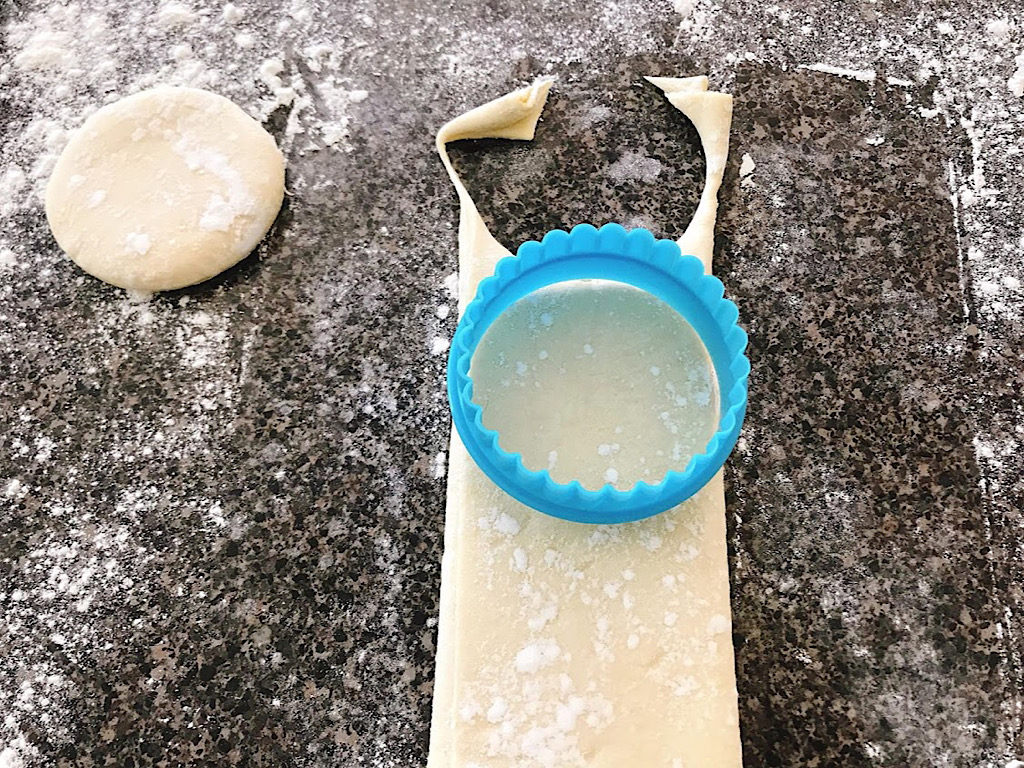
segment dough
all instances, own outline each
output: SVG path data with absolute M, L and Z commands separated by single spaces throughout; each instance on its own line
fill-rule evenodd
M 608 280 L 578 280 L 552 285 L 524 297 L 505 310 L 488 329 L 472 357 L 473 399 L 483 407 L 482 424 L 497 432 L 502 449 L 520 455 L 526 468 L 547 470 L 557 483 L 578 480 L 585 489 L 598 490 L 608 482 L 619 489 L 630 489 L 639 481 L 659 483 L 670 469 L 683 470 L 693 456 L 703 452 L 718 427 L 720 404 L 712 363 L 696 330 L 677 312 L 660 299 L 632 286 Z M 592 417 L 596 414 L 617 414 L 614 419 Z
M 514 92 L 468 112 L 450 121 L 439 130 L 436 139 L 437 150 L 457 192 L 460 201 L 458 310 L 460 316 L 475 294 L 477 284 L 492 273 L 498 260 L 510 254 L 508 250 L 495 240 L 484 224 L 471 198 L 451 164 L 447 149 L 447 143 L 458 140 L 481 138 L 501 138 L 531 141 L 553 79 L 541 78 L 530 87 Z
M 501 491 L 475 466 L 453 429 L 450 455 L 437 660 L 429 768 L 627 768 L 737 768 L 741 759 L 730 613 L 724 498 L 721 473 L 682 506 L 640 522 L 614 526 L 588 526 L 555 519 L 526 508 Z M 460 197 L 460 310 L 472 299 L 478 283 L 507 252 L 487 231 L 445 153 L 446 142 L 473 137 L 531 138 L 550 83 L 540 81 L 453 120 L 438 132 L 438 149 Z M 680 243 L 710 266 L 718 188 L 725 165 L 732 102 L 727 95 L 707 92 L 707 78 L 659 79 L 652 80 L 698 126 L 707 159 L 708 183 L 693 221 Z
M 85 271 L 109 283 L 127 289 L 148 292 L 172 290 L 208 280 L 241 260 L 254 249 L 275 220 L 284 195 L 284 160 L 271 135 L 231 101 L 213 93 L 191 88 L 159 87 L 124 98 L 95 112 L 71 139 L 58 160 L 46 191 L 46 213 L 52 231 L 61 248 Z
M 702 260 L 707 272 L 711 271 L 718 197 L 727 159 L 731 121 L 732 97 L 727 94 L 708 91 L 708 77 L 700 76 L 687 78 L 646 77 L 646 79 L 664 92 L 671 103 L 687 116 L 697 129 L 702 143 L 706 168 L 705 183 L 697 210 L 687 229 L 678 241 L 682 253 L 696 256 Z

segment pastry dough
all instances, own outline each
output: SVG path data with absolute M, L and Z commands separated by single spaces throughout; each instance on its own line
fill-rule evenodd
M 598 490 L 608 483 L 623 491 L 642 481 L 659 483 L 670 469 L 682 471 L 693 456 L 704 451 L 718 426 L 720 407 L 713 364 L 697 332 L 674 308 L 644 290 L 616 281 L 595 279 L 564 282 L 536 291 L 505 309 L 490 326 L 472 356 L 473 399 L 482 407 L 483 426 L 497 432 L 502 449 L 520 455 L 527 469 L 546 469 L 554 481 L 565 485 L 576 479 L 585 489 Z M 615 418 L 594 418 L 594 414 L 610 414 Z
M 74 135 L 59 158 L 46 190 L 46 214 L 55 238 L 63 250 L 85 271 L 118 287 L 147 292 L 172 290 L 204 281 L 235 264 L 252 251 L 271 226 L 282 203 L 284 188 L 284 160 L 271 135 L 227 98 L 193 88 L 159 87 L 130 96 L 100 109 Z
M 729 600 L 724 501 L 721 473 L 684 505 L 644 521 L 614 526 L 589 526 L 558 520 L 528 509 L 504 494 L 476 467 L 453 430 L 450 452 L 438 646 L 429 768 L 658 768 L 733 768 L 741 763 Z M 450 121 L 437 135 L 438 149 L 460 197 L 460 312 L 474 295 L 477 284 L 508 251 L 491 236 L 448 159 L 445 144 L 465 137 L 531 139 L 551 82 L 540 81 Z M 695 217 L 680 242 L 685 252 L 699 256 L 710 267 L 718 189 L 724 168 L 731 114 L 731 97 L 707 91 L 707 78 L 651 79 L 698 127 L 707 160 L 707 184 Z

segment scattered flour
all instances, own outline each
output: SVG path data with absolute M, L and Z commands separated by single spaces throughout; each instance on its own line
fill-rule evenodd
M 446 466 L 447 454 L 443 451 L 437 453 L 434 457 L 431 464 L 431 474 L 433 478 L 438 479 L 445 477 L 446 473 Z
M 157 23 L 161 26 L 167 28 L 173 28 L 185 26 L 191 24 L 196 21 L 197 15 L 185 4 L 174 2 L 164 4 L 160 7 L 157 13 Z
M 444 292 L 450 297 L 454 299 L 458 299 L 459 273 L 452 273 L 445 277 L 443 283 Z
M 690 16 L 693 12 L 696 5 L 696 0 L 674 0 L 673 7 L 676 13 L 685 18 Z
M 21 9 L 6 25 L 0 88 L 29 115 L 16 131 L 0 136 L 0 270 L 6 285 L 30 268 L 39 282 L 61 256 L 51 251 L 29 250 L 9 220 L 20 214 L 38 214 L 46 179 L 69 134 L 104 100 L 110 100 L 162 82 L 212 88 L 234 99 L 259 119 L 286 114 L 281 140 L 291 157 L 317 151 L 351 152 L 360 109 L 374 105 L 367 83 L 348 80 L 342 62 L 356 50 L 341 50 L 308 7 L 297 3 L 264 20 L 240 4 L 165 3 L 144 12 L 111 0 L 70 2 Z M 816 18 L 808 8 L 747 3 L 742 13 L 763 23 L 723 24 L 731 11 L 717 0 L 676 0 L 672 3 L 600 3 L 592 40 L 569 31 L 534 55 L 553 65 L 587 61 L 595 49 L 659 50 L 654 33 L 668 14 L 679 24 L 674 50 L 711 63 L 714 85 L 726 89 L 744 62 L 812 62 L 811 70 L 909 90 L 927 83 L 935 99 L 919 113 L 968 134 L 972 156 L 954 159 L 951 177 L 963 238 L 965 285 L 970 285 L 980 334 L 987 343 L 996 324 L 1019 323 L 1024 304 L 1021 231 L 1005 225 L 1022 218 L 1020 183 L 1000 172 L 1019 152 L 1024 73 L 1019 24 L 1007 18 L 957 18 L 955 24 L 927 14 L 897 23 L 882 17 L 875 28 L 858 27 L 854 14 Z M 142 481 L 112 501 L 109 517 L 85 521 L 70 490 L 65 496 L 22 477 L 1 477 L 4 501 L 41 500 L 41 513 L 66 524 L 34 543 L 11 577 L 0 581 L 0 599 L 11 640 L 0 667 L 0 768 L 29 766 L 38 752 L 23 730 L 49 716 L 44 732 L 52 744 L 75 742 L 67 682 L 44 648 L 50 641 L 85 657 L 111 640 L 101 614 L 147 598 L 155 553 L 145 546 L 146 516 L 157 514 L 166 502 Z M 84 341 L 98 360 L 113 360 L 120 346 L 169 339 L 164 363 L 184 382 L 174 404 L 182 412 L 158 424 L 127 419 L 112 426 L 109 449 L 118 461 L 167 460 L 216 451 L 215 433 L 230 428 L 229 410 L 245 377 L 245 345 L 238 350 L 225 315 L 120 296 L 99 308 Z M 505 23 L 447 34 L 441 22 L 421 18 L 426 34 L 446 35 L 437 57 L 453 93 L 470 100 L 495 90 L 494 52 L 513 44 L 533 52 L 528 36 Z M 602 703 L 567 692 L 550 732 L 530 734 L 514 748 L 553 760 L 572 749 L 566 730 L 584 716 L 610 717 Z M 981 429 L 974 442 L 979 464 L 994 493 L 1010 482 L 1019 441 Z M 44 464 L 66 460 L 60 444 L 24 413 L 13 427 L 11 449 Z M 235 528 L 246 524 L 215 499 L 175 499 L 176 506 L 195 506 L 197 531 Z M 628 151 L 608 169 L 613 180 L 655 182 L 663 170 L 657 161 Z M 513 665 L 525 678 L 558 661 L 558 646 L 537 641 L 520 650 Z M 855 638 L 859 608 L 852 590 L 843 583 L 822 599 Z M 488 696 L 478 710 L 488 721 L 510 722 L 511 708 Z M 212 202 L 209 226 L 221 225 L 234 206 L 230 197 Z M 516 536 L 518 521 L 495 518 L 486 523 L 499 536 Z M 125 13 L 150 34 L 127 37 L 117 31 Z M 358 27 L 371 37 L 383 23 L 367 14 Z M 521 548 L 510 554 L 519 573 L 532 568 Z M 446 302 L 457 297 L 457 274 L 444 283 Z M 1016 616 L 997 628 L 1016 643 Z M 709 636 L 728 631 L 724 617 L 708 624 Z M 752 184 L 753 160 L 745 174 L 747 154 L 740 168 L 741 184 Z M 771 164 L 758 156 L 757 180 L 772 173 Z M 435 477 L 444 471 L 443 453 L 430 462 Z M 630 632 L 626 647 L 639 648 L 641 634 Z M 46 621 L 44 635 L 32 627 L 39 617 Z M 13 680 L 24 666 L 27 687 Z M 675 683 L 684 693 L 693 687 L 681 679 Z M 381 541 L 382 558 L 394 548 Z M 3 328 L 0 341 L 15 339 Z M 1018 759 L 1004 768 L 1024 768 Z M 552 553 L 550 568 L 562 562 Z
M 222 7 L 222 18 L 225 23 L 233 25 L 238 24 L 244 18 L 245 14 L 244 10 L 233 3 L 228 2 Z
M 862 82 L 874 82 L 876 78 L 876 73 L 874 69 L 854 69 L 841 67 L 820 63 L 806 65 L 801 65 L 801 68 L 858 80 Z
M 1000 18 L 987 23 L 986 28 L 989 43 L 998 47 L 1006 44 L 1010 39 L 1012 27 L 1007 18 Z
M 1015 96 L 1019 98 L 1024 97 L 1024 53 L 1016 56 L 1015 61 L 1016 69 L 1007 82 L 1007 86 L 1010 92 Z
M 663 169 L 661 162 L 636 151 L 627 151 L 608 168 L 608 175 L 617 182 L 634 181 L 640 181 L 652 184 L 659 176 Z
M 739 170 L 739 174 L 742 187 L 753 187 L 755 183 L 751 177 L 756 167 L 755 163 L 749 153 L 744 152 Z
M 534 674 L 543 668 L 552 664 L 562 655 L 558 644 L 552 639 L 545 639 L 533 643 L 522 648 L 515 657 L 515 667 L 518 672 L 524 674 Z

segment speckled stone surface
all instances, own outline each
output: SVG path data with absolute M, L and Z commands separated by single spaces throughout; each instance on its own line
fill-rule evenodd
M 727 5 L 713 23 L 748 24 L 772 49 L 727 63 L 732 38 L 686 44 L 678 15 L 654 3 L 524 7 L 517 3 L 416 4 L 395 2 L 315 7 L 283 33 L 271 4 L 243 4 L 257 48 L 232 48 L 217 6 L 172 35 L 153 21 L 157 6 L 134 6 L 123 20 L 107 5 L 108 37 L 128 47 L 117 73 L 72 78 L 74 99 L 100 101 L 164 66 L 165 48 L 182 37 L 222 75 L 211 87 L 252 108 L 268 93 L 257 72 L 262 58 L 277 56 L 327 117 L 297 133 L 295 104 L 269 112 L 266 124 L 287 149 L 290 196 L 271 234 L 253 257 L 209 284 L 140 301 L 84 275 L 57 251 L 37 201 L 4 209 L 8 261 L 0 277 L 0 754 L 9 766 L 422 766 L 427 753 L 445 484 L 436 464 L 449 436 L 441 356 L 431 344 L 455 328 L 445 278 L 455 270 L 456 203 L 431 141 L 443 121 L 547 71 L 560 76 L 533 145 L 471 141 L 451 151 L 493 232 L 509 245 L 584 221 L 646 225 L 664 237 L 681 235 L 696 204 L 704 169 L 694 129 L 639 76 L 713 71 L 735 96 L 734 147 L 722 194 L 716 266 L 750 333 L 753 369 L 748 424 L 727 473 L 735 644 L 745 760 L 747 766 L 1002 766 L 1023 755 L 1021 642 L 1013 626 L 1021 601 L 1021 455 L 1009 449 L 987 464 L 978 443 L 1015 446 L 1021 430 L 1021 318 L 979 310 L 965 253 L 969 234 L 950 199 L 953 169 L 970 164 L 972 141 L 962 125 L 921 116 L 933 103 L 935 80 L 895 85 L 806 70 L 781 21 L 752 4 Z M 25 96 L 39 77 L 9 40 L 0 50 L 6 92 L 0 102 L 0 170 L 32 162 L 11 153 L 48 107 Z M 345 147 L 317 138 L 332 109 L 304 47 L 324 41 L 337 48 L 339 77 L 370 94 L 347 105 Z M 919 16 L 900 3 L 868 4 L 848 11 L 813 2 L 829 38 L 873 30 L 876 38 Z M 42 5 L 0 8 L 4 28 L 39 21 Z M 743 153 L 757 161 L 752 176 L 738 175 Z M 1020 225 L 994 224 L 1010 243 Z M 990 163 L 991 184 L 1013 185 Z

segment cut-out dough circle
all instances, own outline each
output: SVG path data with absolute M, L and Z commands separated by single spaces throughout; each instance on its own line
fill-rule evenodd
M 284 160 L 273 138 L 254 120 L 228 99 L 196 88 L 159 87 L 124 98 L 95 112 L 71 139 L 56 164 L 46 192 L 46 214 L 57 243 L 85 271 L 106 282 L 126 289 L 150 292 L 177 289 L 207 280 L 237 263 L 254 249 L 277 217 L 284 195 Z

